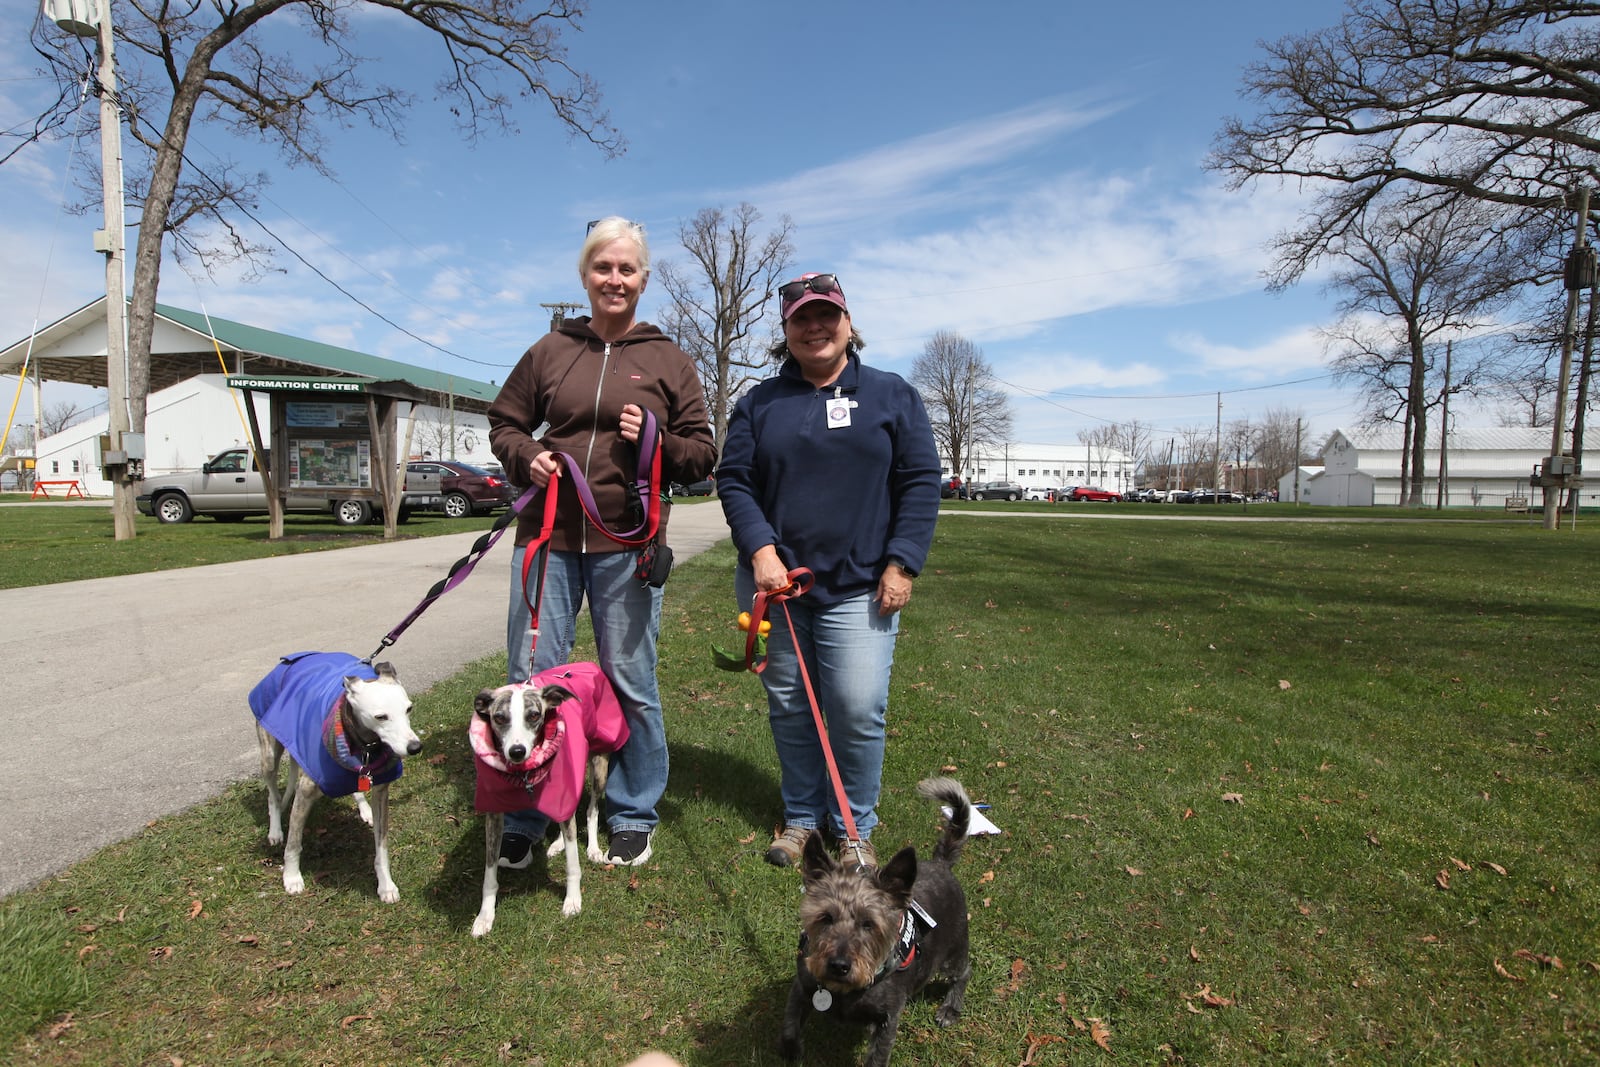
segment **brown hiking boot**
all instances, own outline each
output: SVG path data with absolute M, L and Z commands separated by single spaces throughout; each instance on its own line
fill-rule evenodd
M 861 840 L 854 847 L 846 838 L 838 838 L 836 842 L 836 850 L 841 863 L 874 870 L 878 865 L 876 854 L 870 840 Z
M 794 826 L 785 826 L 777 835 L 765 855 L 766 862 L 775 866 L 784 867 L 796 865 L 802 855 L 806 842 L 814 831 L 810 829 Z

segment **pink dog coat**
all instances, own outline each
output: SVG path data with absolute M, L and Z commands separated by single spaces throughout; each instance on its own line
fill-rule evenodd
M 559 685 L 576 695 L 553 710 L 540 732 L 541 742 L 526 761 L 509 767 L 496 749 L 490 725 L 474 713 L 469 730 L 476 772 L 475 809 L 480 812 L 517 812 L 533 807 L 552 820 L 563 823 L 575 815 L 584 783 L 586 764 L 591 753 L 607 753 L 619 750 L 629 737 L 628 725 L 609 682 L 597 664 L 584 662 L 551 668 L 518 685 L 518 689 L 536 690 L 550 684 Z

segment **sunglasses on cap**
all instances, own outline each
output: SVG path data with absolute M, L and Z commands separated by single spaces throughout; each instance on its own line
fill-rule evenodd
M 808 291 L 821 296 L 836 292 L 843 296 L 843 290 L 835 274 L 816 274 L 811 277 L 789 282 L 779 287 L 778 294 L 785 305 L 791 304 L 799 299 Z

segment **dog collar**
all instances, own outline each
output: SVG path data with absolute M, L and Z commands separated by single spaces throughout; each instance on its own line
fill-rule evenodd
M 398 758 L 381 740 L 365 746 L 359 757 L 350 744 L 344 722 L 346 698 L 341 695 L 324 722 L 323 741 L 325 749 L 338 765 L 358 776 L 357 791 L 365 792 L 371 789 L 372 777 L 387 770 Z

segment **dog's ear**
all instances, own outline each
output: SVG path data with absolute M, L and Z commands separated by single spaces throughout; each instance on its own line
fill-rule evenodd
M 808 837 L 802 851 L 801 866 L 804 881 L 811 882 L 827 876 L 836 869 L 836 863 L 825 842 L 825 835 L 820 831 L 813 831 Z
M 552 710 L 568 700 L 576 699 L 576 695 L 569 690 L 557 684 L 546 684 L 540 691 L 540 698 L 543 706 L 546 711 Z
M 490 718 L 490 712 L 495 696 L 495 690 L 488 688 L 484 688 L 475 696 L 473 701 L 475 713 L 480 717 L 486 720 Z
M 908 901 L 911 895 L 911 888 L 916 878 L 918 861 L 914 847 L 908 846 L 898 851 L 881 869 L 878 874 L 878 883 L 883 890 L 897 897 Z
M 381 662 L 373 665 L 373 668 L 377 674 L 379 680 L 387 680 L 393 682 L 398 682 L 398 676 L 392 664 L 388 662 Z

